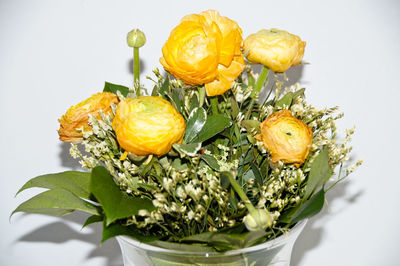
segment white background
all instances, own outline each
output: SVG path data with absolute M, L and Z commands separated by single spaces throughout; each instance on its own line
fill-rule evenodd
M 357 130 L 354 139 L 354 157 L 364 159 L 364 165 L 346 181 L 328 194 L 329 207 L 310 221 L 296 243 L 291 265 L 305 266 L 322 265 L 400 265 L 399 242 L 400 139 L 399 117 L 400 5 L 397 1 L 241 1 L 105 1 L 94 0 L 42 1 L 0 0 L 0 210 L 0 265 L 61 266 L 102 266 L 121 265 L 120 250 L 114 239 L 99 247 L 101 229 L 96 225 L 80 231 L 80 225 L 87 217 L 81 213 L 59 218 L 37 215 L 15 215 L 9 223 L 9 215 L 15 207 L 39 190 L 26 191 L 14 199 L 15 192 L 30 178 L 41 174 L 79 168 L 77 164 L 68 158 L 68 145 L 58 142 L 58 119 L 68 108 L 102 89 L 105 81 L 131 86 L 132 78 L 130 65 L 132 52 L 125 42 L 126 33 L 137 26 L 146 33 L 147 43 L 141 50 L 142 76 L 151 75 L 152 68 L 161 66 L 158 61 L 162 46 L 172 29 L 184 15 L 210 9 L 219 10 L 221 14 L 237 21 L 243 30 L 244 37 L 262 28 L 280 28 L 299 35 L 307 44 L 304 60 L 311 64 L 292 70 L 291 76 L 301 81 L 307 88 L 307 99 L 319 107 L 338 105 L 346 114 L 339 127 L 342 131 L 356 124 Z

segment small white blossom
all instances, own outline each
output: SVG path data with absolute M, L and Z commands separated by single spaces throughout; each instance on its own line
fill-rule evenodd
M 194 218 L 194 212 L 191 210 L 190 210 L 187 215 L 188 219 L 191 220 Z

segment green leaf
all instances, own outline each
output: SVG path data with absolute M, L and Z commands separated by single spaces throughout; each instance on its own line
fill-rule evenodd
M 220 169 L 220 166 L 219 166 L 218 162 L 214 156 L 206 154 L 202 154 L 204 155 L 201 155 L 201 159 L 202 159 L 213 169 L 217 171 L 221 170 Z
M 206 91 L 204 86 L 200 86 L 202 87 L 198 87 L 199 104 L 200 107 L 202 107 L 204 103 L 206 95 Z
M 179 158 L 175 159 L 172 163 L 172 168 L 178 171 L 184 171 L 188 169 L 188 168 L 187 164 L 183 163 L 182 163 L 181 159 L 177 159 Z
M 182 159 L 185 155 L 192 157 L 196 155 L 197 153 L 201 148 L 201 143 L 193 143 L 189 144 L 173 144 L 173 148 L 177 151 L 178 151 Z
M 72 193 L 77 196 L 82 198 L 89 199 L 90 194 L 89 189 L 90 173 L 87 172 L 69 171 L 57 173 L 42 175 L 34 178 L 25 183 L 21 189 L 16 193 L 18 194 L 22 191 L 29 188 L 36 187 L 51 189 L 59 188 L 64 189 Z
M 159 89 L 157 85 L 154 85 L 153 90 L 152 88 L 151 96 L 159 96 Z
M 94 223 L 101 222 L 103 221 L 104 217 L 99 215 L 93 215 L 89 217 L 88 217 L 84 224 L 83 224 L 82 228 L 83 228 L 89 225 Z
M 244 247 L 248 247 L 251 246 L 256 243 L 262 238 L 266 235 L 267 235 L 267 232 L 263 230 L 257 230 L 259 231 L 255 231 L 249 232 L 245 234 L 244 243 Z
M 172 94 L 171 92 L 171 97 L 176 108 L 179 113 L 182 113 L 183 106 L 182 105 L 182 100 L 181 102 L 179 91 L 177 89 L 173 89 Z
M 257 140 L 252 136 L 253 135 L 249 133 L 247 134 L 246 135 L 248 142 L 252 144 L 252 145 L 256 145 Z
M 150 161 L 146 164 L 144 164 L 144 163 L 140 165 L 138 171 L 141 176 L 146 176 L 149 172 L 153 166 L 154 162 L 158 159 L 156 157 L 152 157 Z
M 197 94 L 193 94 L 193 95 L 190 100 L 189 106 L 185 106 L 188 108 L 189 108 L 190 112 L 191 113 L 194 109 L 199 107 L 199 102 Z
M 260 167 L 260 172 L 262 175 L 262 176 L 264 179 L 268 177 L 269 175 L 269 162 L 267 158 L 265 158 Z
M 235 118 L 237 117 L 240 111 L 240 109 L 236 100 L 234 97 L 230 97 L 231 107 L 231 109 L 232 117 Z
M 103 223 L 103 231 L 102 238 L 101 242 L 103 243 L 107 240 L 114 237 L 119 235 L 123 235 L 130 236 L 139 241 L 144 243 L 153 241 L 157 240 L 162 236 L 147 236 L 143 235 L 139 229 L 135 226 L 134 225 L 126 226 L 121 225 L 117 223 L 113 223 L 113 224 L 107 226 L 106 223 Z
M 222 172 L 220 175 L 220 183 L 221 187 L 225 190 L 231 185 L 229 177 L 227 174 L 227 172 Z M 232 199 L 231 202 L 232 204 L 236 204 L 235 203 Z
M 293 93 L 293 97 L 292 102 L 293 102 L 299 97 L 304 97 L 305 88 L 301 88 L 303 89 L 300 89 L 296 91 Z
M 111 92 L 115 94 L 117 94 L 117 91 L 120 91 L 121 94 L 126 97 L 127 96 L 129 92 L 129 88 L 121 85 L 112 84 L 112 83 L 105 82 L 105 85 L 103 91 L 106 92 Z
M 163 98 L 169 100 L 166 97 L 166 95 L 169 90 L 169 85 L 170 81 L 169 79 L 169 75 L 167 75 L 161 87 L 160 87 L 158 92 Z
M 104 211 L 106 218 L 106 223 L 107 225 L 118 219 L 134 216 L 142 209 L 150 211 L 154 210 L 155 208 L 150 200 L 131 196 L 129 196 L 118 187 L 113 180 L 113 178 L 105 168 L 101 166 L 93 167 L 90 183 L 90 189 L 94 196 L 100 203 Z
M 259 169 L 258 168 L 254 163 L 250 163 L 250 166 L 252 171 L 254 175 L 255 180 L 261 187 L 263 184 L 263 179 Z
M 312 163 L 306 186 L 305 189 L 306 199 L 316 190 L 321 186 L 325 184 L 333 173 L 332 169 L 329 165 L 329 151 L 325 146 L 316 157 Z
M 253 74 L 249 71 L 250 72 L 247 72 L 248 83 L 248 87 L 250 87 L 250 86 L 254 88 L 255 84 L 255 79 Z
M 147 243 L 151 245 L 159 247 L 172 250 L 176 250 L 190 252 L 197 252 L 195 253 L 201 252 L 205 252 L 203 253 L 210 252 L 215 252 L 215 250 L 210 247 L 206 246 L 206 244 L 188 244 L 178 243 L 163 241 L 154 241 L 154 242 Z
M 232 188 L 231 187 L 231 191 L 230 195 L 231 194 L 229 198 L 229 202 L 234 210 L 237 211 L 238 200 L 235 195 L 234 189 Z M 229 178 L 230 177 L 225 177 L 229 182 L 230 184 Z M 222 183 L 222 179 L 221 182 Z M 224 182 L 226 182 L 225 180 Z M 222 184 L 221 185 L 222 188 Z
M 292 217 L 291 222 L 291 224 L 295 224 L 297 222 L 301 220 L 312 216 L 315 215 L 321 211 L 323 207 L 325 199 L 325 193 L 324 189 L 322 189 L 314 195 L 311 199 L 304 202 L 299 209 L 296 214 Z
M 237 143 L 235 144 L 239 146 L 243 143 L 242 138 L 242 134 L 241 136 L 240 131 L 238 125 L 235 123 L 233 127 L 231 128 L 233 128 L 236 139 L 235 138 L 234 143 Z M 244 143 L 246 143 L 245 141 Z
M 258 231 L 241 233 L 234 233 L 221 231 L 201 233 L 196 235 L 189 236 L 182 239 L 182 241 L 187 242 L 191 242 L 206 243 L 212 246 L 216 245 L 220 245 L 224 246 L 228 249 L 237 248 L 235 249 L 244 248 L 250 246 L 254 243 L 256 243 L 260 238 L 264 237 L 267 233 L 262 230 Z
M 247 164 L 254 159 L 254 154 L 252 150 L 249 150 L 247 151 L 241 155 L 241 156 L 240 160 L 239 165 L 245 165 Z
M 245 128 L 247 132 L 254 134 L 256 133 L 260 133 L 260 122 L 256 120 L 244 120 L 241 122 L 241 126 Z
M 186 143 L 190 143 L 197 135 L 201 130 L 206 122 L 207 118 L 207 114 L 205 110 L 201 107 L 199 107 L 193 109 L 188 118 L 186 126 L 186 132 L 185 137 L 184 139 Z
M 278 219 L 278 223 L 284 223 L 289 224 L 291 221 L 292 216 L 296 213 L 301 206 L 301 204 L 299 204 L 286 210 L 282 212 Z
M 280 99 L 275 103 L 275 107 L 279 107 L 283 108 L 284 106 L 284 105 L 288 108 L 289 108 L 292 102 L 293 97 L 293 93 L 288 93 Z
M 228 118 L 223 115 L 219 114 L 217 114 L 211 116 L 207 118 L 206 122 L 199 133 L 195 139 L 196 142 L 203 142 L 211 138 L 217 134 L 221 132 L 226 128 L 230 126 L 232 122 L 231 119 Z
M 41 193 L 22 203 L 12 212 L 11 216 L 17 212 L 21 212 L 42 214 L 46 214 L 58 216 L 62 216 L 70 213 L 76 210 L 84 211 L 91 214 L 98 215 L 97 208 L 91 204 L 81 199 L 70 192 L 64 189 L 60 188 L 56 188 Z
M 242 177 L 242 180 L 246 182 L 249 180 L 254 179 L 255 179 L 255 175 L 254 172 L 249 169 L 249 170 L 246 171 Z

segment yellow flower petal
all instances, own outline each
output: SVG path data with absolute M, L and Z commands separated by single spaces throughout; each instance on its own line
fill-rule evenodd
M 88 125 L 89 115 L 90 113 L 100 119 L 99 113 L 100 109 L 103 113 L 108 114 L 111 110 L 111 103 L 117 104 L 119 102 L 118 98 L 115 94 L 108 92 L 102 92 L 93 95 L 89 98 L 74 106 L 70 107 L 64 115 L 59 119 L 60 127 L 58 131 L 59 136 L 60 140 L 67 142 L 76 143 L 82 141 L 82 133 L 78 132 L 77 129 L 82 128 L 86 131 L 90 131 L 91 127 Z
M 254 63 L 260 63 L 266 66 L 275 72 L 283 72 L 292 66 L 300 64 L 304 54 L 304 50 L 306 43 L 297 36 L 282 30 L 274 29 L 269 30 L 261 30 L 254 34 L 249 35 L 244 42 L 244 52 L 248 60 Z
M 244 61 L 234 59 L 243 56 L 240 50 L 242 43 L 242 32 L 237 23 L 225 17 L 220 16 L 218 12 L 213 10 L 209 10 L 198 14 L 194 14 L 183 17 L 179 25 L 173 29 L 167 41 L 162 49 L 163 55 L 160 62 L 168 72 L 190 85 L 199 85 L 211 83 L 208 87 L 216 93 L 221 94 L 230 88 L 233 82 L 244 68 Z M 241 66 L 236 66 L 241 63 Z
M 218 69 L 219 71 L 219 75 L 217 79 L 209 83 L 205 84 L 206 91 L 208 96 L 213 96 L 222 94 L 231 88 L 235 80 L 239 74 L 243 71 L 244 67 L 244 59 L 242 53 L 241 55 L 235 56 L 229 67 L 224 67 L 223 65 L 219 65 Z
M 309 153 L 310 146 L 312 145 L 312 138 L 313 134 L 310 128 L 302 121 L 294 117 L 289 110 L 283 110 L 269 116 L 260 126 L 261 134 L 257 135 L 256 139 L 263 141 L 264 147 L 271 153 L 271 161 L 274 162 L 281 161 L 287 163 L 294 163 L 297 168 L 302 164 L 303 164 Z
M 220 48 L 219 59 L 219 63 L 226 67 L 229 67 L 235 55 L 241 55 L 240 48 L 242 44 L 242 31 L 236 22 L 229 19 L 230 18 L 220 16 L 218 12 L 214 10 L 209 10 L 201 13 L 205 18 L 208 23 L 217 23 L 218 27 L 222 34 L 222 43 Z
M 152 96 L 143 96 L 136 98 L 127 98 L 118 105 L 112 126 L 116 134 L 118 142 L 123 149 L 136 155 L 145 155 L 154 154 L 159 156 L 168 153 L 174 143 L 178 143 L 182 141 L 186 127 L 184 119 L 170 103 L 160 97 Z

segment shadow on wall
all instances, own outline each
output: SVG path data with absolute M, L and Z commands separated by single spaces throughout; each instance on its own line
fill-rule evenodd
M 139 68 L 140 74 L 143 74 L 146 70 L 146 65 L 144 61 L 140 59 L 139 62 Z M 130 75 L 131 73 L 133 78 L 134 69 L 132 68 L 134 68 L 133 63 L 133 59 L 130 59 L 128 62 L 128 68 Z
M 313 249 L 322 243 L 324 233 L 323 226 L 317 226 L 318 223 L 322 225 L 321 221 L 328 219 L 331 214 L 339 214 L 343 210 L 336 210 L 330 211 L 325 204 L 323 211 L 316 216 L 311 218 L 306 225 L 303 231 L 298 238 L 294 246 L 293 253 L 292 251 L 291 265 L 295 266 L 300 264 L 302 260 L 307 252 Z M 347 180 L 337 184 L 335 187 L 326 194 L 326 200 L 332 207 L 334 202 L 338 199 L 344 200 L 348 203 L 345 208 L 349 205 L 354 203 L 363 195 L 363 191 L 350 195 L 345 192 L 351 183 L 352 182 Z
M 69 169 L 70 170 L 76 170 L 81 171 L 82 168 L 78 161 L 79 160 L 73 159 L 70 155 L 70 154 L 69 150 L 71 146 L 70 143 L 60 141 L 59 148 L 60 146 L 59 157 L 61 164 L 61 166 Z
M 277 79 L 283 81 L 283 88 L 291 86 L 297 83 L 307 84 L 308 83 L 301 80 L 304 67 L 304 65 L 297 65 L 299 66 L 294 66 L 288 69 L 285 73 L 287 79 L 286 81 L 283 74 L 270 71 L 268 75 L 268 79 L 267 83 L 260 96 L 260 99 L 264 99 L 271 89 L 275 89 L 275 83 Z M 260 64 L 255 64 L 250 66 L 255 74 L 259 74 L 261 71 L 263 66 Z M 160 72 L 164 78 L 169 74 L 164 68 L 159 68 Z M 129 64 L 129 72 L 133 74 L 132 59 Z M 141 71 L 142 74 L 142 68 Z M 142 61 L 141 64 L 142 66 Z
M 260 98 L 263 101 L 266 97 L 266 96 L 270 94 L 270 93 L 272 89 L 272 95 L 271 93 L 272 96 L 275 90 L 276 86 L 277 85 L 275 85 L 278 80 L 283 82 L 283 88 L 291 86 L 297 83 L 301 83 L 302 73 L 303 73 L 304 65 L 300 65 L 289 68 L 285 73 L 286 74 L 279 73 L 275 73 L 271 71 L 268 74 L 268 80 L 266 85 L 264 89 L 261 91 Z M 259 73 L 260 73 L 263 66 L 259 64 L 252 66 L 253 72 L 258 74 Z
M 88 216 L 80 212 L 75 212 L 59 219 L 60 221 L 48 224 L 36 229 L 33 231 L 23 236 L 15 241 L 22 242 L 48 242 L 56 244 L 59 244 L 67 242 L 71 240 L 76 240 L 92 244 L 93 248 L 88 254 L 86 258 L 88 260 L 95 258 L 104 258 L 105 262 L 104 266 L 120 266 L 123 264 L 120 249 L 116 239 L 110 239 L 100 246 L 102 231 L 102 227 L 100 223 L 90 225 L 79 232 L 68 225 L 68 221 L 81 226 Z

